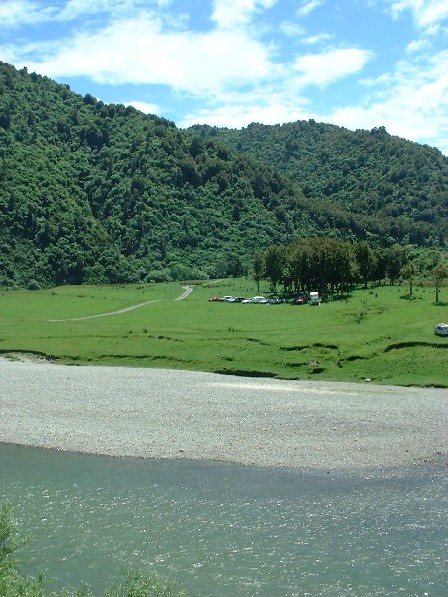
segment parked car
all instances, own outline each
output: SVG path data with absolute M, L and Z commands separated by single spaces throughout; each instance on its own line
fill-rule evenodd
M 302 305 L 302 304 L 306 304 L 309 300 L 309 295 L 304 293 L 299 295 L 293 299 L 293 304 Z
M 268 303 L 268 299 L 266 297 L 262 296 L 254 296 L 256 297 L 252 297 L 251 302 L 253 303 L 262 304 L 266 304 Z
M 435 334 L 442 336 L 448 336 L 448 324 L 444 323 L 439 323 L 435 325 L 434 330 Z
M 220 301 L 220 297 L 218 296 L 213 296 L 208 299 L 209 302 L 216 302 Z
M 229 295 L 226 295 L 218 299 L 222 302 L 233 302 L 234 297 Z

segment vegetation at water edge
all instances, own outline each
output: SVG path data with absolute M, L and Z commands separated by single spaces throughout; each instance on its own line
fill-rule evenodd
M 69 588 L 58 591 L 51 590 L 52 580 L 41 573 L 34 576 L 22 574 L 21 564 L 17 553 L 20 547 L 30 539 L 20 537 L 15 526 L 12 521 L 10 509 L 7 504 L 2 504 L 0 511 L 0 596 L 8 597 L 92 597 L 92 594 L 87 587 L 76 589 Z M 160 577 L 154 572 L 147 574 L 137 571 L 125 574 L 121 582 L 106 590 L 104 597 L 186 597 L 186 593 L 178 591 L 173 583 Z

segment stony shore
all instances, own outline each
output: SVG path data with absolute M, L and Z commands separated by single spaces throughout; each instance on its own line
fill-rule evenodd
M 281 466 L 304 469 L 348 470 L 409 465 L 437 460 L 448 454 L 448 390 L 342 383 L 295 381 L 227 376 L 185 371 L 94 366 L 76 367 L 24 359 L 14 360 L 3 358 L 0 363 L 0 442 L 97 454 L 151 458 L 172 458 L 216 460 L 259 466 Z

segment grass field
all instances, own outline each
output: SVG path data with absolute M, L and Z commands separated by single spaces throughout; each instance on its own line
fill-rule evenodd
M 347 300 L 334 300 L 315 306 L 209 303 L 209 296 L 226 294 L 248 296 L 257 294 L 254 281 L 242 279 L 195 285 L 193 292 L 185 300 L 176 301 L 183 291 L 179 283 L 119 286 L 68 286 L 42 291 L 0 291 L 0 353 L 27 352 L 41 354 L 72 364 L 93 364 L 172 368 L 295 379 L 315 379 L 359 382 L 368 379 L 375 383 L 448 387 L 448 338 L 435 336 L 433 329 L 436 322 L 448 320 L 448 302 L 434 305 L 434 289 L 415 287 L 413 300 L 408 300 L 406 287 L 396 286 L 354 290 Z M 133 310 L 107 315 L 140 304 Z M 448 291 L 443 289 L 440 299 L 444 299 Z

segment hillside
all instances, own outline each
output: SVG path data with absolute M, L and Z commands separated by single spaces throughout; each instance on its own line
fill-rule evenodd
M 107 105 L 88 94 L 83 97 L 45 77 L 0 62 L 0 286 L 37 288 L 67 283 L 96 283 L 179 279 L 243 274 L 250 265 L 254 250 L 291 242 L 297 236 L 328 235 L 341 238 L 374 240 L 389 245 L 397 241 L 428 245 L 444 244 L 446 234 L 448 162 L 439 152 L 378 133 L 353 133 L 325 125 L 298 123 L 284 127 L 251 126 L 241 132 L 200 127 L 187 131 L 178 129 L 173 122 L 120 105 Z M 391 163 L 384 146 L 413 151 L 414 161 L 406 161 L 405 175 L 389 176 L 388 190 L 378 182 L 379 163 Z M 297 159 L 304 151 L 291 145 L 281 153 L 286 131 L 291 138 L 303 129 L 316 129 L 314 147 L 307 134 L 307 158 Z M 350 149 L 354 166 L 347 176 L 339 172 L 339 191 L 325 193 L 323 189 L 337 186 L 330 174 L 336 172 L 345 146 Z M 367 193 L 376 198 L 376 208 L 364 209 Z M 363 194 L 358 191 L 367 182 L 369 172 L 371 185 Z M 359 189 L 349 196 L 342 185 Z M 408 181 L 415 178 L 412 196 Z M 327 158 L 322 158 L 322 146 L 327 147 Z M 365 139 L 357 146 L 353 138 Z
M 375 225 L 366 230 L 366 239 L 379 244 L 398 242 L 414 244 L 418 246 L 444 246 L 448 238 L 448 159 L 438 150 L 389 135 L 383 127 L 373 129 L 352 131 L 339 127 L 310 120 L 274 126 L 252 124 L 240 130 L 195 125 L 191 130 L 207 139 L 211 138 L 262 163 L 271 165 L 300 185 L 308 201 L 323 203 L 354 214 L 364 223 L 366 215 L 375 217 Z

